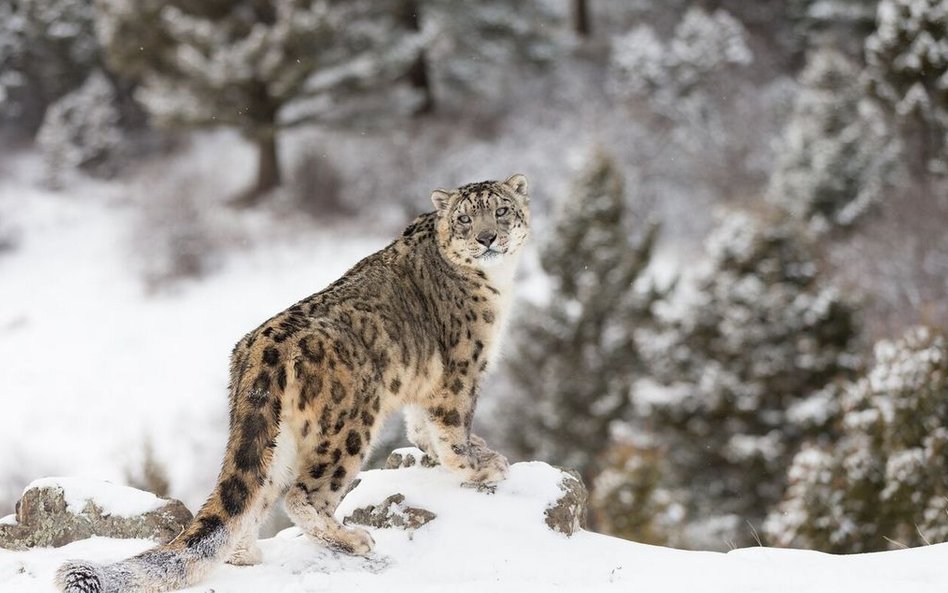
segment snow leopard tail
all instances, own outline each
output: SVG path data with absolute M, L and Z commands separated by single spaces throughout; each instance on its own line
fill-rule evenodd
M 254 388 L 243 394 L 231 393 L 232 407 L 230 435 L 222 469 L 216 487 L 191 524 L 171 542 L 116 563 L 101 565 L 85 561 L 70 561 L 61 566 L 56 575 L 56 586 L 65 593 L 156 593 L 188 587 L 200 581 L 211 569 L 228 560 L 246 533 L 255 534 L 255 526 L 264 505 L 265 493 L 280 426 L 280 395 Z

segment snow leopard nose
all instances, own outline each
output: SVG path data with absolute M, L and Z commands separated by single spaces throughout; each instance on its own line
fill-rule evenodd
M 493 231 L 483 231 L 477 235 L 476 241 L 485 247 L 489 248 L 497 237 L 497 233 Z

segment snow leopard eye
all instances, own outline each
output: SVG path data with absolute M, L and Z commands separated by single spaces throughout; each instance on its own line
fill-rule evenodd
M 467 215 L 462 215 L 458 217 L 458 221 L 463 224 L 468 224 L 471 222 L 471 218 Z
M 509 212 L 509 208 L 507 207 L 502 207 L 497 209 L 495 213 L 498 218 L 504 216 Z

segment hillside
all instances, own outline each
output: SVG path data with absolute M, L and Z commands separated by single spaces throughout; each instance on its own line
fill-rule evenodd
M 403 505 L 425 509 L 437 516 L 416 530 L 370 528 L 378 546 L 369 558 L 353 557 L 322 549 L 291 528 L 261 542 L 265 563 L 255 567 L 222 566 L 206 581 L 187 592 L 245 593 L 264 591 L 285 593 L 378 591 L 399 592 L 569 591 L 704 592 L 738 593 L 852 591 L 867 593 L 911 590 L 916 593 L 944 591 L 948 583 L 947 544 L 909 550 L 843 557 L 805 551 L 760 548 L 736 550 L 729 553 L 689 552 L 639 544 L 584 531 L 569 536 L 550 530 L 544 519 L 545 510 L 562 495 L 563 472 L 540 462 L 514 464 L 510 478 L 490 494 L 462 487 L 456 478 L 441 468 L 410 467 L 363 472 L 356 488 L 346 497 L 337 514 L 343 518 L 356 509 L 376 504 L 396 493 L 404 495 Z M 7 593 L 52 593 L 52 576 L 57 566 L 68 558 L 84 558 L 106 563 L 139 552 L 150 545 L 148 541 L 93 538 L 55 549 L 37 549 L 25 552 L 0 552 L 0 591 Z M 404 515 L 405 508 L 392 508 L 395 513 Z

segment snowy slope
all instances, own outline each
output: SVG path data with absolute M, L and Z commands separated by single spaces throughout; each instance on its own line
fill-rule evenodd
M 568 537 L 549 530 L 543 521 L 544 506 L 557 496 L 558 471 L 540 462 L 514 464 L 510 478 L 492 495 L 461 488 L 457 478 L 441 468 L 414 468 L 362 472 L 360 485 L 342 502 L 339 517 L 358 507 L 376 503 L 393 492 L 405 494 L 407 504 L 433 510 L 438 517 L 411 534 L 395 529 L 371 529 L 378 546 L 369 558 L 353 557 L 329 551 L 307 540 L 294 527 L 262 542 L 264 565 L 253 567 L 223 566 L 189 592 L 252 593 L 263 591 L 278 593 L 384 591 L 388 593 L 415 592 L 473 592 L 622 591 L 674 593 L 807 593 L 853 591 L 864 593 L 910 591 L 914 593 L 943 592 L 948 588 L 948 544 L 918 549 L 842 557 L 813 552 L 762 548 L 738 550 L 728 553 L 688 552 L 638 544 L 587 532 Z M 51 578 L 57 566 L 67 558 L 84 558 L 102 562 L 114 561 L 147 548 L 150 544 L 142 540 L 91 539 L 60 548 L 0 553 L 0 590 L 4 593 L 52 593 Z
M 17 229 L 18 249 L 0 255 L 0 393 L 5 419 L 0 435 L 0 514 L 10 511 L 18 490 L 40 475 L 73 475 L 124 482 L 126 469 L 140 467 L 144 440 L 151 439 L 157 457 L 169 469 L 172 495 L 195 507 L 210 490 L 226 439 L 226 388 L 229 352 L 243 334 L 296 301 L 327 286 L 360 259 L 385 245 L 390 237 L 350 229 L 305 229 L 291 236 L 275 236 L 270 220 L 249 220 L 251 240 L 263 235 L 267 240 L 229 255 L 220 271 L 199 282 L 186 283 L 173 293 L 148 295 L 137 272 L 133 233 L 138 209 L 127 184 L 84 181 L 64 195 L 39 189 L 29 173 L 36 165 L 28 154 L 15 168 L 18 176 L 0 181 L 0 206 L 4 225 Z

